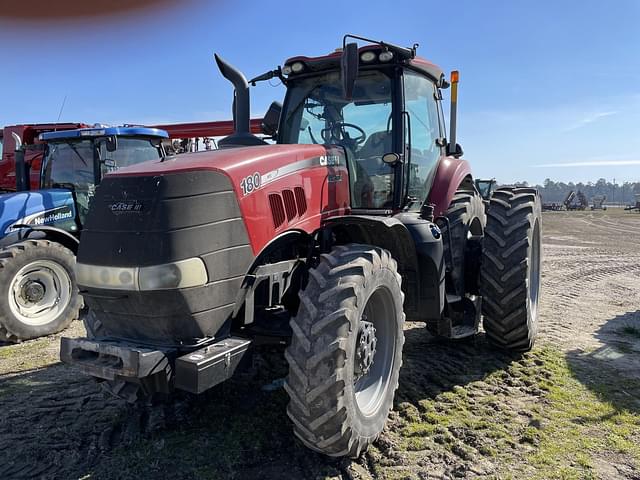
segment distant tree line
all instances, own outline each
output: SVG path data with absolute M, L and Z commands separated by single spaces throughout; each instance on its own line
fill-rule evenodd
M 597 182 L 577 183 L 570 182 L 566 183 L 562 182 L 556 182 L 548 178 L 540 185 L 534 185 L 539 191 L 544 202 L 562 202 L 571 190 L 580 191 L 586 195 L 587 199 L 591 202 L 593 197 L 597 195 L 606 195 L 607 199 L 607 203 L 619 203 L 628 204 L 635 203 L 634 194 L 640 194 L 640 182 L 627 182 L 614 184 L 601 177 Z M 514 185 L 523 186 L 531 186 L 526 182 L 518 182 Z

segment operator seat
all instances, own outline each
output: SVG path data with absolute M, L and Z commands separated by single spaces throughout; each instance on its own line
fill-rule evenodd
M 361 159 L 375 157 L 381 158 L 386 153 L 392 152 L 392 136 L 391 132 L 383 131 L 376 132 L 369 135 L 362 147 L 359 150 L 357 156 Z

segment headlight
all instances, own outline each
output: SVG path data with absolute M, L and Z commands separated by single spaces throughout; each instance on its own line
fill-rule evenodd
M 380 53 L 378 59 L 379 57 L 380 62 L 387 62 L 393 59 L 393 52 L 389 51 L 384 51 Z
M 290 65 L 286 65 L 282 68 L 282 72 L 284 75 L 288 75 L 292 73 L 292 69 Z
M 302 72 L 304 68 L 304 64 L 301 62 L 296 62 L 292 64 L 291 67 L 293 73 L 298 73 Z
M 193 287 L 204 285 L 208 282 L 208 275 L 203 261 L 198 257 L 165 264 L 145 267 L 112 267 L 89 265 L 76 263 L 76 273 L 77 283 L 82 286 L 109 289 L 137 291 L 161 290 Z
M 76 278 L 79 285 L 111 289 L 133 290 L 137 290 L 136 268 L 129 268 L 109 267 L 95 266 L 77 263 L 76 266 Z
M 360 56 L 361 61 L 365 63 L 367 63 L 371 62 L 375 60 L 376 56 L 375 52 L 371 51 L 364 51 Z
M 153 290 L 183 288 L 193 287 L 206 284 L 208 280 L 206 268 L 203 262 L 200 258 L 193 258 L 185 260 L 161 265 L 139 268 L 138 283 L 140 290 Z

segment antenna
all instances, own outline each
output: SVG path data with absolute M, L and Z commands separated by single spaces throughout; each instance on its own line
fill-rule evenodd
M 58 124 L 60 119 L 66 102 L 67 96 L 66 94 L 65 94 L 56 122 L 54 126 L 54 131 L 58 130 L 57 129 L 57 124 Z

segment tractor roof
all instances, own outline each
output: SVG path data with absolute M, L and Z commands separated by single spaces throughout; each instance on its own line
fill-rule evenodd
M 138 136 L 149 137 L 168 138 L 168 133 L 161 129 L 142 127 L 101 127 L 97 128 L 85 128 L 70 130 L 41 133 L 40 140 L 51 141 L 51 140 L 90 137 L 94 137 L 111 136 L 115 135 L 120 136 Z
M 412 59 L 405 60 L 393 58 L 391 61 L 383 62 L 377 60 L 377 55 L 381 52 L 385 50 L 382 46 L 373 44 L 361 47 L 357 50 L 359 58 L 365 51 L 373 51 L 376 55 L 376 59 L 367 64 L 360 60 L 360 66 L 373 65 L 383 65 L 387 64 L 396 65 L 407 65 L 431 77 L 441 86 L 441 81 L 444 80 L 444 74 L 441 68 L 425 59 L 417 56 Z M 342 53 L 342 49 L 340 48 L 328 55 L 316 57 L 298 56 L 289 58 L 285 62 L 284 66 L 290 66 L 297 62 L 304 63 L 304 69 L 301 73 L 307 73 L 310 71 L 317 71 L 333 69 L 339 69 Z M 291 73 L 290 78 L 295 77 L 295 73 Z

